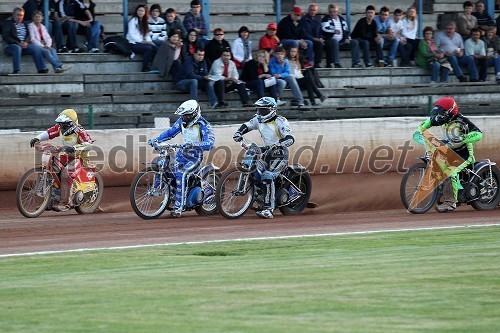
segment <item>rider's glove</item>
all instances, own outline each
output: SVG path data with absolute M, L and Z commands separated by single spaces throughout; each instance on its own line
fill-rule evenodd
M 423 136 L 421 132 L 420 131 L 416 131 L 413 135 L 413 140 L 418 143 L 423 145 L 425 144 Z
M 65 146 L 63 149 L 63 151 L 67 154 L 74 154 L 75 152 L 75 148 L 72 146 Z
M 182 148 L 187 150 L 192 149 L 194 145 L 191 143 L 187 142 L 182 144 Z
M 233 136 L 233 140 L 236 142 L 241 142 L 243 140 L 243 136 L 241 132 L 237 131 Z
M 35 144 L 35 143 L 41 141 L 37 138 L 32 138 L 34 139 L 31 139 L 30 143 L 30 147 L 31 147 L 33 148 Z
M 154 147 L 154 145 L 158 143 L 158 139 L 149 139 L 147 143 L 151 146 Z

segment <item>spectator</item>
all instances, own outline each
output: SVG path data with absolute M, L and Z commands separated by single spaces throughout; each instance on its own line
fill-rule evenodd
M 260 38 L 259 43 L 259 50 L 266 50 L 271 55 L 273 55 L 274 51 L 280 44 L 280 40 L 278 36 L 276 35 L 277 29 L 277 25 L 274 23 L 270 23 L 267 27 L 265 35 Z
M 4 49 L 4 54 L 12 56 L 13 68 L 13 74 L 18 74 L 20 71 L 21 55 L 26 54 L 32 55 L 34 62 L 39 73 L 47 73 L 48 70 L 42 57 L 42 53 L 40 47 L 30 43 L 30 36 L 28 26 L 24 21 L 24 9 L 20 7 L 16 7 L 13 11 L 11 19 L 5 20 L 2 27 L 2 37 L 4 45 L 6 45 Z
M 473 14 L 472 16 L 473 5 L 471 1 L 465 1 L 463 4 L 464 13 L 459 14 L 457 21 L 457 31 L 462 37 L 465 41 L 470 35 L 471 29 L 478 27 L 477 19 Z
M 158 48 L 151 39 L 148 22 L 149 15 L 147 6 L 139 4 L 136 8 L 133 15 L 128 24 L 128 30 L 126 38 L 129 42 L 134 53 L 143 54 L 142 72 L 150 72 L 150 63 L 156 55 Z
M 289 15 L 285 17 L 279 22 L 278 27 L 277 34 L 284 48 L 287 49 L 293 46 L 297 47 L 300 49 L 305 50 L 307 57 L 309 61 L 314 61 L 313 41 L 305 39 L 305 35 L 303 30 L 299 24 L 302 13 L 301 7 L 294 7 Z
M 287 51 L 287 58 L 289 62 L 290 68 L 290 75 L 295 78 L 298 84 L 301 89 L 306 89 L 308 93 L 308 97 L 310 101 L 310 105 L 315 106 L 320 105 L 327 98 L 320 91 L 310 76 L 304 76 L 302 72 L 301 64 L 299 59 L 299 55 L 298 48 L 292 47 Z M 321 103 L 317 103 L 315 100 L 315 96 L 320 99 Z
M 198 87 L 206 91 L 211 105 L 215 108 L 222 107 L 218 105 L 213 86 L 209 84 L 210 78 L 206 62 L 204 59 L 205 51 L 200 48 L 195 50 L 194 54 L 186 58 L 180 67 L 176 70 L 172 71 L 172 77 L 175 89 L 185 92 L 189 92 L 190 99 L 198 100 Z
M 233 55 L 233 60 L 237 68 L 241 70 L 244 64 L 248 61 L 252 59 L 252 41 L 249 39 L 250 33 L 249 29 L 245 26 L 242 26 L 238 31 L 238 38 L 234 40 L 231 46 L 231 50 Z M 258 98 L 263 97 L 262 95 Z
M 211 79 L 208 85 L 213 85 L 218 101 L 215 107 L 219 106 L 227 106 L 225 99 L 225 93 L 230 91 L 237 90 L 243 107 L 251 107 L 252 103 L 250 102 L 245 83 L 239 80 L 239 74 L 235 64 L 231 59 L 231 52 L 230 48 L 226 48 L 222 52 L 220 57 L 214 61 L 209 72 Z
M 49 0 L 49 25 L 48 30 L 50 34 L 54 36 L 56 44 L 57 49 L 59 53 L 67 53 L 68 50 L 65 44 L 64 37 L 62 31 L 62 27 L 58 17 L 56 13 L 57 11 L 57 3 L 53 0 Z M 25 11 L 25 17 L 31 19 L 35 11 L 41 11 L 43 14 L 44 6 L 43 0 L 28 0 L 23 4 L 23 8 Z M 29 24 L 28 20 L 25 21 Z
M 162 9 L 160 5 L 155 3 L 155 4 L 151 5 L 150 10 L 150 16 L 148 20 L 148 24 L 150 32 L 151 39 L 155 45 L 160 46 L 163 44 L 168 35 L 167 31 L 167 27 L 164 19 L 159 15 L 162 13 Z
M 478 82 L 478 74 L 474 59 L 470 56 L 464 55 L 463 51 L 464 49 L 464 45 L 461 35 L 455 32 L 456 26 L 455 22 L 451 21 L 445 25 L 445 30 L 437 33 L 435 38 L 435 42 L 448 58 L 451 65 L 456 76 L 460 82 L 467 82 L 468 80 L 462 72 L 459 66 L 465 66 L 468 68 L 471 82 Z
M 268 95 L 276 99 L 277 99 L 276 88 L 276 84 L 273 84 L 266 88 L 265 85 L 264 80 L 272 78 L 269 68 L 269 60 L 270 56 L 268 51 L 264 50 L 259 50 L 254 53 L 254 57 L 250 60 L 245 63 L 242 70 L 240 79 L 246 83 L 246 87 L 257 94 L 258 98 L 266 96 L 264 91 L 268 90 L 269 91 Z M 281 102 L 281 106 L 285 103 Z
M 475 28 L 471 30 L 471 35 L 469 39 L 464 43 L 465 47 L 465 54 L 474 58 L 479 68 L 479 81 L 485 82 L 487 77 L 487 69 L 488 65 L 489 65 L 495 68 L 495 73 L 500 73 L 500 63 L 497 56 L 492 54 L 492 52 L 487 56 L 485 42 L 480 39 L 481 33 L 480 28 Z
M 291 106 L 304 106 L 304 99 L 297 82 L 295 78 L 290 75 L 290 68 L 289 63 L 287 59 L 285 59 L 285 52 L 284 48 L 280 46 L 275 49 L 275 56 L 269 61 L 270 72 L 277 80 L 278 97 L 282 97 L 285 86 L 288 85 L 291 90 L 294 97 L 291 103 Z
M 477 1 L 475 4 L 475 12 L 471 13 L 477 18 L 477 23 L 479 28 L 482 32 L 482 36 L 483 35 L 489 30 L 493 27 L 495 26 L 495 22 L 491 16 L 486 12 L 485 11 L 485 6 L 483 1 Z
M 495 72 L 496 82 L 500 84 L 500 71 L 498 70 L 498 66 L 500 62 L 500 37 L 496 35 L 496 27 L 495 27 L 487 32 L 485 37 L 482 38 L 485 43 L 487 52 L 487 56 L 490 58 L 487 61 L 487 66 L 495 66 Z
M 499 37 L 500 35 L 500 15 L 499 15 L 496 20 L 496 33 Z
M 181 52 L 183 44 L 181 38 L 182 34 L 180 30 L 174 30 L 169 32 L 167 40 L 160 46 L 157 53 L 153 60 L 152 65 L 152 70 L 158 70 L 158 72 L 161 77 L 167 77 L 171 72 L 172 67 L 175 66 L 175 67 L 180 66 L 181 58 Z
M 85 34 L 87 39 L 87 50 L 92 53 L 100 53 L 99 47 L 101 34 L 103 33 L 103 28 L 100 22 L 95 20 L 95 10 L 96 4 L 91 0 L 80 0 L 86 8 L 88 10 L 80 10 L 79 9 L 77 19 L 84 23 L 79 24 L 77 32 L 81 34 Z
M 41 11 L 35 11 L 32 17 L 32 22 L 28 26 L 30 37 L 31 35 L 30 43 L 35 45 L 39 47 L 43 57 L 49 61 L 53 67 L 55 73 L 62 73 L 70 69 L 70 66 L 63 66 L 62 62 L 58 58 L 57 52 L 52 46 L 52 39 L 46 28 L 42 23 L 43 19 L 43 15 Z
M 100 30 L 100 25 L 93 25 L 93 19 L 92 15 L 86 6 L 82 2 L 74 0 L 59 0 L 57 4 L 58 6 L 58 10 L 57 14 L 60 19 L 63 31 L 68 35 L 67 42 L 66 44 L 69 52 L 76 53 L 84 52 L 78 45 L 77 33 L 80 25 L 86 28 L 92 29 L 97 36 L 97 43 Z
M 322 30 L 325 38 L 326 54 L 326 68 L 332 68 L 332 63 L 337 68 L 342 68 L 340 61 L 340 47 L 348 48 L 351 50 L 352 68 L 361 68 L 359 46 L 359 42 L 355 39 L 351 39 L 347 24 L 344 18 L 338 14 L 339 10 L 339 6 L 336 4 L 329 4 L 328 9 L 328 15 L 325 15 L 322 20 Z
M 371 5 L 367 5 L 365 12 L 365 18 L 361 18 L 356 24 L 351 35 L 353 39 L 356 39 L 363 50 L 363 55 L 364 63 L 366 67 L 373 67 L 370 58 L 370 45 L 376 46 L 377 50 L 378 57 L 383 58 L 381 46 L 374 41 L 377 36 L 377 24 L 374 20 L 375 14 L 375 7 Z
M 216 59 L 220 58 L 221 54 L 224 49 L 229 48 L 230 50 L 230 45 L 228 41 L 224 37 L 224 30 L 221 28 L 217 28 L 213 30 L 214 38 L 208 42 L 205 47 L 205 57 L 210 67 Z
M 403 27 L 403 21 L 402 19 L 404 15 L 403 16 L 403 12 L 401 9 L 397 8 L 398 9 L 394 10 L 393 17 L 390 24 L 391 28 L 394 32 L 396 38 L 400 39 Z
M 415 6 L 410 6 L 407 10 L 405 17 L 402 20 L 403 24 L 403 28 L 400 34 L 398 48 L 401 58 L 401 66 L 415 66 L 415 53 L 418 47 L 418 41 L 417 37 L 418 25 L 417 12 Z
M 168 8 L 165 13 L 165 21 L 166 26 L 167 34 L 172 30 L 180 30 L 182 34 L 182 39 L 184 39 L 187 37 L 187 33 L 186 29 L 183 24 L 178 17 L 176 11 L 172 8 Z
M 201 4 L 199 0 L 192 0 L 190 4 L 191 10 L 186 13 L 183 23 L 187 31 L 194 29 L 198 34 L 199 39 L 206 45 L 207 41 L 207 36 L 208 30 L 204 16 L 201 13 Z
M 198 39 L 198 33 L 193 29 L 188 32 L 187 37 L 184 41 L 182 51 L 182 61 L 188 57 L 194 55 L 197 49 L 203 49 L 203 45 Z
M 312 42 L 314 58 L 309 60 L 314 60 L 314 67 L 320 69 L 323 55 L 323 49 L 325 46 L 325 41 L 323 37 L 322 25 L 320 17 L 316 15 L 318 11 L 318 7 L 315 3 L 311 3 L 308 7 L 308 13 L 303 16 L 300 20 L 299 24 L 304 34 L 304 39 Z M 308 57 L 311 55 L 309 53 Z
M 399 41 L 396 37 L 395 32 L 392 30 L 391 25 L 392 20 L 390 17 L 390 13 L 389 8 L 384 6 L 380 10 L 379 15 L 373 18 L 377 25 L 377 35 L 375 38 L 376 47 L 377 51 L 377 59 L 379 63 L 379 67 L 382 63 L 386 67 L 392 67 L 397 54 L 398 47 Z M 389 50 L 387 55 L 384 60 L 383 51 L 384 48 Z
M 435 43 L 433 38 L 434 32 L 432 27 L 426 26 L 423 31 L 424 35 L 424 39 L 420 40 L 416 57 L 416 62 L 418 66 L 424 69 L 431 69 L 431 84 L 439 82 L 444 83 L 448 82 L 448 78 L 451 65 L 446 60 L 444 53 L 439 50 Z

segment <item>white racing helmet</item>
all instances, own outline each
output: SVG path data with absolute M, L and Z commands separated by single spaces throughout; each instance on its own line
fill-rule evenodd
M 274 98 L 270 97 L 262 97 L 253 104 L 256 108 L 256 113 L 257 119 L 260 123 L 264 123 L 276 116 L 277 104 Z
M 191 126 L 196 123 L 196 121 L 200 118 L 201 114 L 201 108 L 196 100 L 187 100 L 180 105 L 174 114 L 181 116 L 183 126 L 186 128 Z
M 60 113 L 56 119 L 55 122 L 59 124 L 61 135 L 64 136 L 68 135 L 74 132 L 76 129 L 78 125 L 78 120 L 77 115 L 75 110 L 71 109 L 66 109 Z

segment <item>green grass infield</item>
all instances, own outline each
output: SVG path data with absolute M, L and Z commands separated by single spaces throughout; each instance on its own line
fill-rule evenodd
M 469 228 L 262 240 L 151 247 L 122 250 L 110 250 L 0 258 L 0 332 L 254 332 L 258 333 L 277 332 L 500 332 L 500 227 L 475 227 Z

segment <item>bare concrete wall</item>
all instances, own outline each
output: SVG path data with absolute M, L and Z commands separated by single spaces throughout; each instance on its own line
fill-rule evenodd
M 296 137 L 296 142 L 290 149 L 290 161 L 306 166 L 312 173 L 341 173 L 370 172 L 375 173 L 401 171 L 415 162 L 417 157 L 423 153 L 423 148 L 411 141 L 412 135 L 423 118 L 401 118 L 338 120 L 306 122 L 292 122 L 291 125 Z M 128 129 L 126 130 L 103 130 L 89 131 L 95 140 L 97 152 L 93 158 L 96 163 L 102 166 L 102 172 L 106 185 L 128 185 L 137 171 L 144 167 L 144 163 L 153 157 L 152 149 L 147 146 L 147 139 L 157 137 L 162 131 L 157 129 Z M 26 170 L 33 167 L 39 157 L 29 145 L 29 140 L 39 132 L 27 132 L 25 133 L 0 134 L 0 190 L 14 189 L 19 179 Z M 500 136 L 498 129 L 500 124 L 500 116 L 496 117 L 471 117 L 472 121 L 484 132 L 483 140 L 476 145 L 475 154 L 478 160 L 485 158 L 500 162 L 500 151 L 498 147 Z M 231 161 L 235 161 L 241 150 L 238 144 L 231 139 L 238 125 L 214 126 L 216 138 L 216 148 L 204 157 L 219 167 L 227 168 Z M 247 135 L 258 143 L 262 142 L 255 132 Z M 440 128 L 433 132 L 439 137 Z M 59 143 L 57 138 L 54 143 Z

